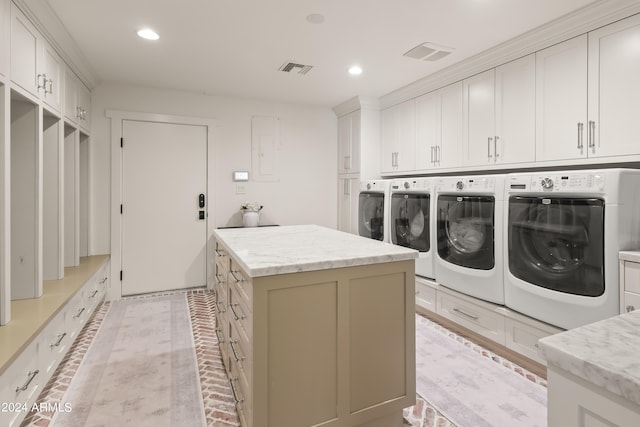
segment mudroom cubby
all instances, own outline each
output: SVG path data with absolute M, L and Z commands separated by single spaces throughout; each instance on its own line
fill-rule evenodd
M 11 244 L 11 296 L 13 300 L 19 299 L 36 298 L 42 296 L 42 265 L 41 261 L 42 247 L 41 220 L 42 212 L 41 181 L 41 123 L 39 105 L 31 102 L 16 92 L 11 92 L 10 117 L 11 124 L 10 135 L 11 162 L 10 171 L 11 188 L 10 205 L 11 222 L 10 226 Z
M 63 168 L 62 145 L 62 134 L 63 124 L 60 118 L 44 109 L 43 114 L 43 129 L 42 133 L 43 145 L 43 280 L 56 280 L 64 278 L 64 270 L 63 255 L 64 251 L 63 224 L 64 210 L 61 173 Z

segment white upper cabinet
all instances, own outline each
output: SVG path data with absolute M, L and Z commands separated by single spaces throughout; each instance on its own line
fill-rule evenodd
M 530 55 L 497 67 L 495 71 L 495 117 L 494 162 L 509 164 L 514 163 L 533 162 L 535 158 L 535 126 L 536 120 L 535 99 L 536 95 L 535 64 L 535 55 Z
M 536 53 L 536 161 L 575 159 L 586 157 L 588 148 L 587 133 L 587 35 L 585 34 Z
M 638 120 L 640 116 L 640 15 L 636 15 L 589 33 L 589 65 L 588 74 L 589 78 L 588 111 L 589 119 L 585 127 L 585 137 L 591 145 L 588 151 L 590 156 L 602 157 L 640 154 L 640 132 L 638 132 Z
M 9 44 L 10 34 L 10 0 L 0 0 L 0 75 L 6 76 L 8 71 L 8 59 L 10 48 Z
M 17 85 L 29 93 L 38 97 L 40 96 L 40 92 L 44 90 L 44 81 L 41 74 L 38 74 L 39 61 L 38 54 L 41 48 L 41 38 L 37 30 L 18 8 L 12 2 L 11 7 L 11 56 L 10 60 L 11 66 L 11 80 Z
M 55 111 L 60 111 L 62 98 L 62 59 L 44 39 L 35 27 L 15 5 L 11 4 L 10 54 L 10 64 L 11 80 L 20 88 L 32 95 L 43 100 Z
M 463 110 L 462 91 L 462 82 L 458 82 L 416 98 L 415 102 L 416 116 L 416 169 L 423 170 L 457 167 L 461 164 Z
M 499 163 L 512 163 L 533 162 L 535 158 L 535 57 L 530 55 L 474 76 L 464 81 L 463 162 L 464 166 L 487 165 Z
M 358 110 L 338 118 L 338 150 L 339 154 L 338 163 L 338 174 L 353 173 L 358 173 L 360 170 L 360 110 Z
M 415 152 L 416 144 L 415 137 L 416 133 L 415 120 L 415 101 L 412 99 L 385 109 L 381 113 L 381 173 L 394 172 L 403 172 L 415 170 Z
M 67 68 L 65 75 L 65 86 L 64 84 L 65 94 L 64 114 L 65 118 L 89 132 L 91 120 L 91 99 L 90 92 L 72 71 Z

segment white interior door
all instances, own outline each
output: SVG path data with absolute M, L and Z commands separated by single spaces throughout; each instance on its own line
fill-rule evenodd
M 206 285 L 206 275 L 207 149 L 207 128 L 203 126 L 123 120 L 122 175 L 122 295 L 129 295 L 202 286 Z M 204 207 L 198 206 L 200 193 L 206 197 Z M 200 210 L 204 213 L 204 219 L 199 219 Z

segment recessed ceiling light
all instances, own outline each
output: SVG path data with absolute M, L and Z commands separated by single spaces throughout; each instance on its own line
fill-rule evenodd
M 354 75 L 358 75 L 362 74 L 363 71 L 361 67 L 356 65 L 354 65 L 348 69 L 349 74 Z
M 310 23 L 315 24 L 320 24 L 324 22 L 325 18 L 322 14 L 317 13 L 313 13 L 306 16 L 306 20 Z
M 145 29 L 140 29 L 137 33 L 139 37 L 149 40 L 157 40 L 159 39 L 159 35 L 154 31 L 153 30 L 148 28 L 143 28 Z

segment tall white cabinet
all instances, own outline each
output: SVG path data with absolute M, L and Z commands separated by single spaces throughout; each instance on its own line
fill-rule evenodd
M 370 179 L 378 179 L 380 174 L 379 164 L 380 140 L 380 111 L 377 101 L 363 98 L 354 98 L 334 108 L 337 117 L 338 131 L 338 172 L 337 187 L 338 200 L 337 225 L 339 230 L 358 235 L 358 207 L 359 185 L 361 180 Z
M 416 132 L 415 101 L 412 99 L 385 109 L 381 113 L 381 172 L 397 172 L 410 171 L 415 169 L 416 141 L 415 138 Z

